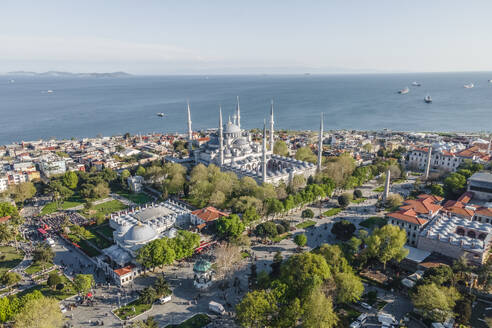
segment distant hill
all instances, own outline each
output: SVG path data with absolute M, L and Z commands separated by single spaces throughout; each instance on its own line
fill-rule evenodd
M 22 71 L 14 71 L 12 72 L 8 72 L 7 75 L 26 76 L 40 76 L 45 77 L 43 76 L 54 77 L 90 77 L 105 78 L 126 77 L 132 75 L 125 72 L 119 72 L 97 73 L 76 73 L 56 71 L 51 71 L 39 73 L 38 72 Z

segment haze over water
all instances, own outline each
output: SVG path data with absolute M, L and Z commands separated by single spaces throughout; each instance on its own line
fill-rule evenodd
M 373 74 L 361 75 L 233 76 L 139 76 L 124 78 L 71 78 L 0 76 L 0 144 L 54 137 L 59 138 L 106 136 L 125 133 L 172 132 L 184 132 L 186 128 L 185 103 L 189 99 L 192 112 L 193 129 L 215 128 L 218 123 L 218 107 L 221 103 L 226 120 L 228 115 L 233 115 L 236 97 L 240 97 L 242 127 L 248 128 L 262 127 L 263 119 L 268 117 L 271 98 L 275 103 L 275 123 L 277 129 L 319 129 L 319 112 L 325 112 L 325 129 L 352 129 L 379 130 L 384 128 L 406 131 L 490 131 L 492 126 L 492 83 L 488 83 L 492 73 L 472 73 Z M 411 89 L 409 94 L 403 95 L 396 94 L 398 90 L 407 86 Z M 432 96 L 433 104 L 426 104 L 422 99 L 428 94 Z M 474 83 L 474 89 L 464 89 L 463 84 Z M 413 81 L 421 82 L 422 87 L 411 87 Z M 164 118 L 157 117 L 158 111 L 167 114 Z

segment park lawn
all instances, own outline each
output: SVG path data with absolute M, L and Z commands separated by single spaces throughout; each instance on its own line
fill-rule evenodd
M 287 232 L 282 234 L 275 236 L 277 237 L 271 238 L 272 241 L 277 243 L 284 239 L 291 237 L 292 235 L 293 234 Z
M 364 227 L 372 229 L 373 228 L 377 227 L 381 228 L 383 226 L 387 224 L 387 219 L 386 219 L 382 217 L 373 216 L 361 222 L 360 225 Z
M 305 229 L 309 227 L 313 226 L 317 223 L 311 220 L 307 220 L 307 221 L 298 224 L 295 226 L 299 229 Z
M 82 239 L 77 243 L 79 245 L 81 250 L 88 255 L 88 256 L 93 257 L 97 256 L 101 254 L 98 250 L 91 246 L 86 240 Z
M 41 215 L 46 215 L 50 214 L 59 210 L 59 209 L 64 210 L 78 206 L 83 204 L 84 202 L 81 198 L 77 197 L 72 197 L 67 200 L 63 202 L 59 207 L 57 203 L 52 202 L 45 205 L 41 211 Z
M 210 317 L 206 314 L 200 313 L 201 314 L 197 314 L 190 318 L 184 321 L 180 324 L 175 324 L 167 325 L 166 328 L 201 328 L 210 323 L 211 321 Z
M 113 200 L 106 202 L 92 206 L 92 207 L 89 211 L 85 210 L 79 212 L 86 217 L 94 217 L 99 214 L 101 214 L 105 216 L 112 213 L 123 210 L 127 208 L 127 206 L 121 202 L 117 200 Z
M 363 198 L 354 199 L 351 201 L 352 203 L 357 204 L 363 203 L 366 199 L 367 201 L 367 198 L 361 197 Z
M 31 288 L 24 290 L 15 295 L 21 297 L 38 289 L 45 297 L 50 297 L 54 298 L 58 300 L 63 300 L 69 297 L 77 294 L 77 293 L 73 284 L 67 277 L 62 274 L 59 274 L 60 277 L 64 286 L 63 290 L 58 290 L 52 289 L 48 286 L 46 282 L 37 285 Z
M 383 192 L 384 190 L 384 186 L 380 186 L 378 187 L 373 189 L 373 192 Z
M 25 273 L 29 275 L 31 275 L 39 272 L 45 269 L 48 269 L 52 267 L 53 265 L 54 264 L 50 263 L 44 266 L 44 267 L 37 263 L 34 263 L 25 269 Z
M 327 217 L 336 215 L 343 210 L 342 209 L 342 208 L 332 208 L 326 211 L 321 215 L 325 216 L 329 216 Z
M 152 304 L 141 304 L 137 302 L 139 300 L 135 300 L 127 305 L 119 308 L 114 311 L 115 315 L 119 317 L 122 320 L 127 320 L 143 313 L 151 308 Z M 135 308 L 135 311 L 133 311 L 133 308 Z
M 116 192 L 119 195 L 139 205 L 151 202 L 152 200 L 149 196 L 144 193 L 133 193 L 126 191 L 121 190 Z
M 110 225 L 105 223 L 98 226 L 96 225 L 92 225 L 87 229 L 95 234 L 98 232 L 106 237 L 107 239 L 112 240 L 113 240 L 113 233 L 114 229 L 109 226 Z
M 15 267 L 21 262 L 24 257 L 24 253 L 22 251 L 18 251 L 14 248 L 16 247 L 6 246 L 0 246 L 0 275 Z

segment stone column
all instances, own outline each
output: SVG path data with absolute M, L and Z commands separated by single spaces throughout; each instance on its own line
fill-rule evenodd
M 383 200 L 384 201 L 386 201 L 389 195 L 390 187 L 390 185 L 391 173 L 389 168 L 386 173 L 386 178 L 384 187 Z
M 432 153 L 432 146 L 429 146 L 428 155 L 426 166 L 425 173 L 425 179 L 427 180 L 429 177 L 431 163 Z

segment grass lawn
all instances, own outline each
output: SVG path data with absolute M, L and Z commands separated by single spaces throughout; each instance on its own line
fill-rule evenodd
M 113 229 L 108 225 L 110 224 L 103 224 L 98 226 L 94 225 L 89 227 L 88 230 L 94 233 L 94 235 L 96 231 L 103 235 L 107 238 L 111 240 L 113 240 L 113 233 L 114 229 Z
M 77 294 L 74 287 L 72 282 L 62 274 L 59 275 L 65 287 L 61 290 L 56 290 L 52 289 L 45 283 L 40 284 L 35 286 L 35 287 L 24 290 L 15 295 L 21 297 L 26 294 L 33 292 L 34 290 L 38 290 L 45 296 L 54 298 L 58 300 L 63 300 L 69 297 Z
M 63 202 L 59 207 L 58 204 L 53 202 L 46 205 L 45 205 L 41 211 L 41 215 L 46 215 L 58 211 L 58 209 L 62 209 L 63 210 L 78 206 L 83 204 L 85 202 L 81 199 L 76 197 L 72 197 L 67 200 Z
M 166 328 L 199 328 L 203 327 L 212 321 L 211 320 L 206 314 L 197 314 L 192 317 L 186 320 L 180 324 L 174 324 L 166 326 Z
M 120 319 L 125 320 L 127 320 L 140 314 L 150 309 L 152 305 L 150 304 L 138 304 L 137 301 L 133 301 L 127 305 L 121 307 L 114 311 L 115 315 L 117 315 Z M 135 309 L 135 311 L 132 310 Z
M 272 241 L 277 243 L 284 239 L 291 237 L 292 234 L 290 233 L 284 233 L 280 235 L 278 235 L 270 240 L 272 240 Z
M 378 187 L 373 189 L 373 192 L 383 192 L 384 190 L 384 186 L 380 186 Z
M 351 202 L 355 204 L 359 204 L 365 201 L 367 198 L 362 197 L 362 198 L 355 199 L 351 201 Z
M 149 196 L 144 193 L 133 193 L 126 191 L 125 191 L 119 190 L 121 191 L 117 191 L 117 194 L 137 204 L 143 204 L 151 202 L 152 200 Z
M 86 241 L 82 239 L 77 243 L 80 247 L 81 250 L 88 255 L 88 256 L 93 257 L 97 256 L 101 254 L 98 250 L 93 247 Z
M 80 211 L 81 214 L 85 216 L 93 217 L 100 213 L 104 215 L 106 215 L 119 211 L 123 210 L 127 208 L 127 206 L 121 202 L 117 200 L 113 200 L 111 201 L 110 201 L 95 205 L 89 210 L 89 212 L 86 210 Z
M 296 227 L 300 229 L 305 229 L 309 227 L 313 226 L 317 223 L 311 220 L 307 220 L 307 221 L 297 224 Z
M 379 228 L 387 224 L 387 220 L 385 218 L 381 217 L 373 216 L 361 222 L 360 225 L 364 227 L 372 229 L 372 228 L 379 227 Z
M 24 254 L 22 251 L 18 251 L 14 248 L 16 247 L 4 246 L 0 246 L 0 275 L 18 265 L 22 260 L 24 256 Z
M 332 208 L 326 211 L 321 215 L 325 216 L 334 216 L 338 214 L 338 213 L 342 211 L 342 208 Z
M 29 275 L 31 275 L 39 272 L 43 270 L 44 269 L 48 269 L 52 267 L 53 265 L 52 263 L 48 264 L 44 267 L 36 263 L 34 263 L 25 269 L 25 273 Z

